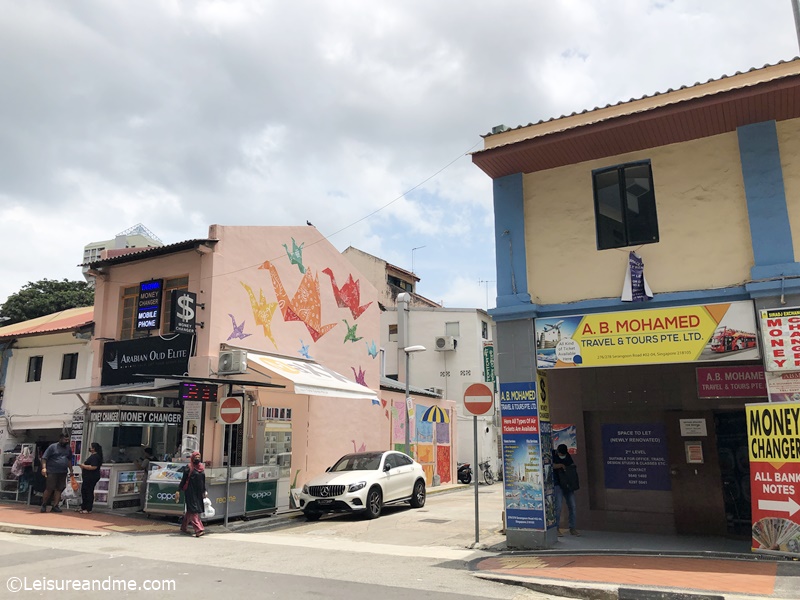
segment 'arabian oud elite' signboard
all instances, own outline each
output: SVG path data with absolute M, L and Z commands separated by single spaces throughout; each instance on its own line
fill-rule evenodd
M 751 485 L 752 549 L 761 552 L 785 554 L 794 557 L 800 557 L 800 402 L 751 404 L 746 406 Z
M 535 321 L 537 369 L 588 367 L 756 359 L 760 357 L 757 341 L 755 314 L 751 301 L 731 303 L 663 308 L 634 311 L 540 318 Z

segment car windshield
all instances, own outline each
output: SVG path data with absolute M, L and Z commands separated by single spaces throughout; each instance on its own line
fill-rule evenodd
M 368 454 L 361 454 L 347 455 L 341 458 L 330 470 L 335 472 L 348 471 L 379 470 L 382 454 L 380 453 L 370 453 Z

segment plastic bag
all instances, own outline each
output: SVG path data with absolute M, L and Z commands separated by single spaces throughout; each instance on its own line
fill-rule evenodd
M 62 492 L 61 497 L 64 500 L 80 499 L 80 495 L 77 490 L 68 485 Z
M 215 517 L 215 510 L 210 499 L 205 497 L 203 501 L 204 507 L 204 511 L 202 516 L 207 519 Z

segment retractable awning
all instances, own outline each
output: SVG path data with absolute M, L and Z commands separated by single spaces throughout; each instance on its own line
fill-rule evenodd
M 328 368 L 313 361 L 293 359 L 258 353 L 248 350 L 247 355 L 248 366 L 260 372 L 269 376 L 275 375 L 289 380 L 293 385 L 295 394 L 369 400 L 378 399 L 378 393 L 367 387 L 363 386 Z
M 43 415 L 5 415 L 1 418 L 5 418 L 8 425 L 11 430 L 53 429 L 62 429 L 69 426 L 72 422 L 73 416 L 72 412 L 67 414 Z
M 164 379 L 154 379 L 153 381 L 149 381 L 138 383 L 98 386 L 93 386 L 81 388 L 50 392 L 54 395 L 96 393 L 124 393 L 159 390 L 179 386 L 180 380 Z

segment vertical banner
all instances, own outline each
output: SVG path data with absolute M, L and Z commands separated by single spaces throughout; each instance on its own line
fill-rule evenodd
M 746 405 L 750 467 L 752 530 L 752 547 L 754 551 L 800 557 L 800 403 L 765 403 Z
M 769 309 L 760 310 L 762 340 L 764 348 L 764 362 L 767 371 L 793 371 L 800 370 L 800 307 L 793 308 Z
M 653 294 L 644 276 L 644 264 L 642 259 L 635 252 L 631 251 L 629 257 L 621 298 L 622 301 L 633 302 L 640 302 L 654 298 Z
M 500 384 L 500 398 L 502 437 L 504 485 L 507 529 L 546 530 L 544 482 L 543 448 L 535 382 Z M 549 422 L 542 422 L 546 425 L 549 434 Z

